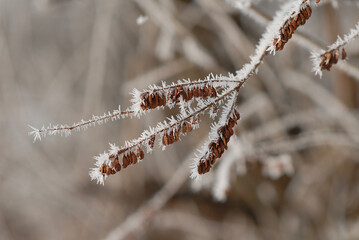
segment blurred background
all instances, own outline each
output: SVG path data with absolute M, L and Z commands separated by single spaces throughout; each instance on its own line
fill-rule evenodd
M 32 137 L 28 135 L 28 124 L 38 127 L 52 123 L 73 123 L 117 108 L 119 104 L 124 108 L 129 106 L 130 92 L 133 88 L 142 89 L 162 81 L 173 82 L 183 78 L 195 80 L 206 77 L 210 72 L 226 74 L 240 69 L 250 58 L 267 22 L 284 1 L 258 1 L 248 10 L 237 10 L 227 0 L 102 0 L 0 0 L 0 239 L 251 239 L 359 239 L 359 133 L 358 96 L 359 40 L 352 42 L 346 49 L 349 59 L 340 66 L 335 66 L 320 79 L 311 72 L 310 45 L 298 37 L 323 47 L 335 42 L 337 36 L 347 33 L 359 20 L 357 1 L 327 1 L 313 10 L 313 16 L 281 53 L 266 57 L 257 76 L 251 78 L 240 93 L 239 109 L 241 119 L 230 149 L 202 181 L 195 183 L 189 179 L 189 162 L 195 151 L 207 137 L 211 122 L 207 116 L 202 119 L 201 127 L 178 143 L 162 151 L 158 149 L 146 157 L 143 163 L 132 166 L 109 178 L 103 187 L 89 180 L 88 172 L 94 162 L 93 157 L 108 149 L 108 143 L 123 144 L 125 140 L 136 138 L 142 131 L 173 114 L 174 110 L 154 111 L 141 119 L 117 121 L 76 133 L 67 138 L 52 136 L 34 143 Z M 351 73 L 345 70 L 348 65 L 352 67 Z

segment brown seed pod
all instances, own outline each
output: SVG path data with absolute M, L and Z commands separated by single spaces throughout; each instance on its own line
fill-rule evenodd
M 167 134 L 164 134 L 163 138 L 162 139 L 162 144 L 165 146 L 169 145 L 169 138 Z
M 337 50 L 334 50 L 333 57 L 333 62 L 335 65 L 338 61 L 340 53 L 339 49 L 335 49 Z
M 153 92 L 153 93 L 146 91 L 148 92 L 145 92 L 140 95 L 141 103 L 140 105 L 142 110 L 154 109 L 160 106 L 165 106 L 166 104 L 166 98 L 160 95 L 161 94 L 157 92 Z
M 115 170 L 115 172 L 117 172 L 121 170 L 121 165 L 120 165 L 118 156 L 117 155 L 113 162 L 111 162 L 111 168 Z
M 143 160 L 144 158 L 144 153 L 140 147 L 137 147 L 137 157 L 138 159 Z
M 176 142 L 179 141 L 179 130 L 176 130 L 174 134 L 175 140 Z
M 216 159 L 220 158 L 228 147 L 227 144 L 231 137 L 234 133 L 233 127 L 235 126 L 237 122 L 240 118 L 240 114 L 235 110 L 232 117 L 229 118 L 226 125 L 223 126 L 218 129 L 218 139 L 215 141 L 210 142 L 208 146 L 208 155 L 207 159 L 201 159 L 197 168 L 198 173 L 201 174 L 207 173 L 209 171 L 216 161 Z
M 185 123 L 183 123 L 182 128 L 182 132 L 183 134 L 187 133 L 187 124 Z
M 154 134 L 152 137 L 151 135 L 149 142 L 148 140 L 148 145 L 149 145 L 151 149 L 153 149 L 155 141 L 156 136 Z
M 194 99 L 193 98 L 193 91 L 188 91 L 188 100 Z
M 192 125 L 189 123 L 188 126 L 187 132 L 191 132 L 193 129 Z
M 347 58 L 347 54 L 344 48 L 342 48 L 342 60 L 345 60 Z
M 198 90 L 199 89 L 195 88 L 193 90 L 193 96 L 197 98 L 198 96 L 199 98 Z
M 273 44 L 273 46 L 275 46 L 276 51 L 282 50 L 287 42 L 291 39 L 295 31 L 300 25 L 304 25 L 307 19 L 309 19 L 312 13 L 312 8 L 308 5 L 305 9 L 301 9 L 299 13 L 293 17 L 287 20 L 279 32 L 279 38 L 274 39 Z
M 136 153 L 131 152 L 130 154 L 131 160 L 131 164 L 136 164 L 137 162 L 137 158 L 135 154 Z
M 333 64 L 337 64 L 338 61 L 340 57 L 340 49 L 338 48 L 339 49 L 334 49 L 326 52 L 321 55 L 321 62 L 320 64 L 321 70 L 326 70 L 330 71 L 331 68 Z M 341 54 L 343 56 L 340 58 L 345 59 L 347 56 L 345 51 L 343 47 Z
M 123 156 L 123 165 L 122 163 L 123 168 L 127 168 L 127 167 L 129 164 L 129 160 L 127 155 L 125 153 Z

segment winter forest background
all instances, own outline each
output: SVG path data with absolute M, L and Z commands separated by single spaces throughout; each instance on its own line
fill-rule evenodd
M 359 235 L 359 86 L 359 39 L 353 40 L 345 49 L 348 57 L 319 78 L 312 70 L 311 51 L 319 46 L 325 49 L 340 37 L 346 34 L 359 22 L 359 6 L 356 0 L 321 1 L 304 26 L 300 27 L 282 51 L 266 57 L 257 74 L 252 77 L 240 91 L 237 110 L 241 115 L 229 148 L 213 169 L 198 182 L 191 181 L 189 167 L 195 151 L 207 137 L 212 121 L 207 115 L 203 116 L 201 127 L 164 151 L 157 148 L 142 161 L 110 177 L 103 186 L 91 181 L 88 173 L 94 162 L 93 157 L 109 148 L 108 142 L 122 145 L 125 140 L 136 138 L 142 131 L 171 115 L 174 109 L 158 110 L 139 119 L 123 119 L 73 134 L 69 137 L 51 136 L 33 143 L 28 124 L 38 127 L 52 123 L 71 123 L 124 106 L 129 106 L 130 92 L 133 88 L 143 89 L 152 84 L 169 83 L 182 79 L 204 79 L 209 73 L 220 74 L 233 73 L 248 62 L 268 22 L 286 1 L 202 0 L 0 0 L 0 239 L 242 239 L 358 239 Z

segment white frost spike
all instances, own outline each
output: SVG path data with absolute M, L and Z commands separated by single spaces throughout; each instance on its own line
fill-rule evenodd
M 141 97 L 142 92 L 135 88 L 131 91 L 132 99 L 130 100 L 132 103 L 131 109 L 135 111 L 136 112 L 140 112 L 142 111 L 141 106 L 142 101 L 140 95 Z
M 312 61 L 313 65 L 312 71 L 321 78 L 323 74 L 321 68 L 320 63 L 321 65 L 321 55 L 326 52 L 323 50 L 319 51 L 321 52 L 313 51 L 311 53 L 311 57 L 310 57 Z
M 214 120 L 218 114 L 218 109 L 216 105 L 214 105 L 209 111 L 210 118 Z
M 28 134 L 32 136 L 33 136 L 34 140 L 33 142 L 35 142 L 37 140 L 41 140 L 41 135 L 40 130 L 30 125 L 27 125 L 32 129 L 34 130 L 28 133 Z
M 106 153 L 101 154 L 98 156 L 94 157 L 96 161 L 95 164 L 97 167 L 101 167 L 104 163 L 107 164 L 110 162 L 109 158 L 109 154 L 105 152 Z
M 116 155 L 120 149 L 120 148 L 115 145 L 116 144 L 111 144 L 110 142 L 110 149 L 109 154 L 112 155 Z
M 101 184 L 104 185 L 104 181 L 106 180 L 108 176 L 101 173 L 99 169 L 100 168 L 91 168 L 90 172 L 89 173 L 91 180 L 96 180 L 97 184 Z
M 96 168 L 92 168 L 89 173 L 91 180 L 96 180 L 99 185 L 99 183 L 103 185 L 104 185 L 104 181 L 107 179 L 107 175 L 105 175 L 100 172 L 100 168 L 101 168 L 103 164 L 109 164 L 110 162 L 108 153 L 104 153 L 97 156 L 95 158 L 96 162 L 95 163 Z

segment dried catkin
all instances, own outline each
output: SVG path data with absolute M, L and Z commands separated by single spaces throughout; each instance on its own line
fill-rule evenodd
M 273 44 L 275 46 L 275 50 L 278 51 L 283 49 L 285 45 L 292 37 L 296 29 L 300 26 L 305 24 L 306 20 L 308 20 L 312 14 L 312 10 L 309 4 L 305 8 L 301 9 L 299 13 L 294 17 L 292 17 L 286 21 L 286 22 L 280 30 L 280 37 L 274 39 Z
M 229 141 L 231 137 L 234 133 L 233 129 L 237 122 L 240 118 L 240 114 L 236 111 L 234 111 L 234 116 L 229 118 L 226 125 L 223 126 L 218 129 L 218 133 L 219 137 L 216 141 L 212 141 L 208 146 L 209 152 L 206 159 L 201 159 L 201 161 L 200 161 L 197 169 L 199 174 L 204 174 L 210 171 L 211 167 L 213 166 L 217 159 L 221 157 L 225 150 L 227 150 L 228 146 L 227 146 Z
M 166 97 L 162 92 L 158 91 L 146 91 L 140 95 L 141 102 L 141 106 L 140 104 L 142 110 L 147 110 L 152 109 L 163 106 L 166 106 L 167 102 L 172 101 L 170 102 L 176 103 L 180 102 L 181 99 L 186 102 L 191 100 L 194 98 L 204 98 L 209 97 L 213 98 L 217 97 L 217 92 L 215 88 L 208 85 L 206 85 L 201 87 L 185 88 L 181 86 L 174 88 L 169 90 Z
M 321 58 L 320 66 L 321 70 L 326 70 L 330 71 L 331 68 L 333 64 L 337 64 L 338 61 L 340 56 L 340 49 L 338 48 L 326 52 L 324 53 L 320 56 Z M 345 48 L 342 48 L 341 55 L 342 60 L 346 59 L 347 55 L 344 49 Z

